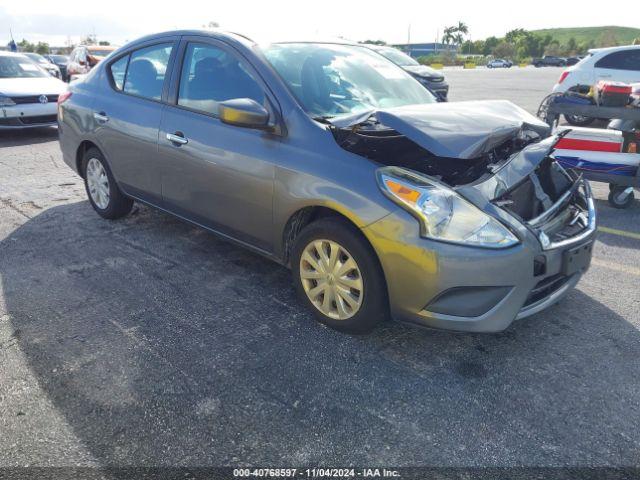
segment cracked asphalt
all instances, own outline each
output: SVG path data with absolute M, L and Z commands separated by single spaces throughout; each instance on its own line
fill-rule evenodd
M 491 335 L 445 333 L 389 323 L 367 336 L 347 336 L 319 326 L 297 301 L 286 269 L 171 217 L 140 205 L 123 221 L 104 221 L 91 210 L 81 182 L 62 161 L 55 128 L 35 131 L 0 133 L 0 466 L 280 466 L 324 465 L 459 466 L 640 466 L 640 239 L 602 232 L 596 246 L 592 268 L 566 300 L 537 316 L 517 322 L 504 333 Z M 454 100 L 506 97 L 533 111 L 561 70 L 446 71 Z M 640 233 L 640 200 L 624 212 L 606 204 L 607 186 L 595 185 L 601 226 Z

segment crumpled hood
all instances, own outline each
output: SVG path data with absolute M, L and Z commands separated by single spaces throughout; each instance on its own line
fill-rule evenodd
M 495 100 L 497 101 L 476 101 L 424 104 L 407 106 L 375 111 L 374 115 L 379 123 L 397 131 L 433 154 L 442 157 L 469 159 L 477 158 L 516 135 L 524 128 L 532 129 L 543 138 L 549 136 L 550 130 L 548 125 L 509 101 Z
M 429 78 L 443 78 L 444 76 L 433 68 L 423 65 L 416 65 L 414 66 L 401 66 L 404 70 L 414 75 Z

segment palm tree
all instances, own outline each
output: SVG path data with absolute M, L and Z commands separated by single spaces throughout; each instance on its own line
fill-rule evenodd
M 448 45 L 454 41 L 455 39 L 454 37 L 455 27 L 446 27 L 443 32 L 442 41 L 444 44 Z
M 456 29 L 460 34 L 467 35 L 469 32 L 468 26 L 463 22 L 461 21 L 459 21 L 457 26 Z

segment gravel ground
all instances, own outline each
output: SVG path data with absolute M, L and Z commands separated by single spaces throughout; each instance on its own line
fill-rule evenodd
M 574 292 L 560 304 L 497 335 L 454 334 L 389 324 L 366 336 L 345 336 L 318 325 L 296 300 L 287 270 L 167 215 L 141 206 L 123 221 L 103 221 L 88 206 L 82 183 L 62 162 L 55 129 L 0 134 L 0 466 L 210 466 L 248 464 L 267 466 L 321 465 L 468 466 L 640 466 L 640 294 L 640 239 L 603 232 L 596 246 L 593 266 Z M 452 99 L 508 98 L 532 111 L 560 73 L 559 69 L 447 71 Z M 606 185 L 595 188 L 601 226 L 640 233 L 640 202 L 621 212 L 606 204 Z

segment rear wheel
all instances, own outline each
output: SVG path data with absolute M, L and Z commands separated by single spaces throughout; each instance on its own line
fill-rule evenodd
M 615 208 L 622 209 L 629 207 L 634 200 L 634 194 L 632 188 L 629 192 L 630 187 L 620 186 L 614 186 L 616 187 L 610 188 L 610 192 L 608 198 L 609 203 Z
M 374 252 L 358 230 L 346 222 L 339 219 L 322 219 L 307 226 L 299 234 L 293 249 L 291 260 L 295 286 L 301 300 L 310 307 L 318 321 L 337 330 L 352 333 L 365 333 L 371 331 L 374 327 L 388 316 L 386 285 L 383 273 Z
M 117 185 L 108 165 L 99 149 L 91 148 L 85 152 L 83 159 L 83 171 L 86 191 L 90 202 L 95 211 L 104 218 L 111 219 L 115 219 L 120 218 L 126 215 L 131 211 L 133 204 L 133 200 L 123 194 Z

